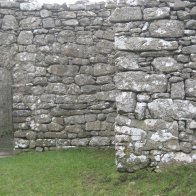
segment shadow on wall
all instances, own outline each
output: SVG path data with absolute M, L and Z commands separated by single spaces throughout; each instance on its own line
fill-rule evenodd
M 0 68 L 0 150 L 3 149 L 12 148 L 13 129 L 12 126 L 12 104 L 11 81 L 11 77 L 10 73 L 6 69 Z

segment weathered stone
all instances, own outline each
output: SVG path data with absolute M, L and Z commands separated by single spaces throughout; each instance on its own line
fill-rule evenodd
M 69 19 L 71 20 L 67 20 L 63 22 L 64 25 L 71 26 L 77 26 L 79 24 L 78 20 L 74 19 Z
M 192 151 L 192 147 L 191 143 L 187 142 L 180 142 L 180 148 L 182 152 L 186 153 L 190 153 Z
M 89 142 L 89 139 L 87 138 L 83 138 L 85 139 L 74 139 L 71 141 L 71 145 L 76 146 L 87 146 Z
M 64 43 L 73 42 L 75 41 L 75 35 L 73 31 L 67 30 L 65 31 L 61 31 L 58 35 L 57 39 L 60 43 Z
M 100 131 L 101 127 L 101 122 L 100 121 L 96 121 L 94 122 L 87 122 L 86 125 L 86 130 L 89 131 Z
M 116 98 L 117 110 L 119 112 L 133 112 L 135 110 L 136 102 L 136 94 L 131 92 L 121 92 L 119 93 L 118 94 Z
M 43 24 L 43 27 L 46 28 L 54 28 L 55 26 L 55 22 L 53 18 L 46 18 L 42 20 Z
M 192 120 L 190 123 L 189 128 L 192 129 L 196 129 L 196 121 Z
M 51 131 L 58 131 L 56 132 L 61 131 L 64 129 L 64 128 L 65 127 L 57 123 L 51 122 L 52 123 L 48 124 L 48 130 Z
M 14 34 L 8 33 L 2 33 L 1 31 L 0 36 L 0 45 L 9 45 L 14 43 L 15 41 L 16 43 L 16 36 Z
M 29 140 L 19 139 L 15 138 L 17 139 L 14 139 L 14 148 L 19 149 L 17 148 L 22 148 L 23 149 L 28 148 L 29 144 Z
M 196 20 L 189 20 L 186 24 L 185 28 L 186 26 L 186 29 L 196 30 Z
M 65 47 L 63 51 L 65 54 L 66 55 L 70 57 L 84 58 L 88 58 L 90 56 L 94 54 L 94 47 L 84 46 L 86 45 L 80 45 L 76 44 L 68 43 Z
M 153 21 L 150 25 L 149 30 L 151 36 L 154 37 L 182 37 L 184 33 L 184 26 L 183 22 L 175 20 L 159 20 L 154 22 Z
M 73 125 L 76 124 L 84 124 L 85 122 L 85 120 L 84 115 L 74 115 L 76 116 L 72 116 L 64 118 L 65 125 L 69 125 L 68 124 L 72 125 L 73 123 Z
M 196 6 L 194 6 L 191 10 L 190 14 L 193 18 L 194 17 L 196 16 Z
M 152 20 L 157 19 L 168 18 L 170 14 L 170 8 L 168 7 L 161 7 L 159 8 L 155 7 L 153 8 L 148 8 L 144 9 L 144 19 L 147 20 Z
M 191 46 L 184 47 L 182 48 L 182 52 L 185 54 L 192 54 L 190 53 L 195 54 L 196 54 L 196 45 L 189 45 Z
M 178 153 L 171 152 L 164 154 L 164 155 L 161 159 L 161 163 L 163 164 L 167 164 L 171 162 L 176 162 L 187 163 L 191 163 L 193 161 L 190 155 L 186 154 L 182 152 L 176 152 Z
M 52 16 L 52 12 L 48 10 L 44 9 L 40 11 L 40 14 L 42 18 L 44 18 Z
M 116 66 L 117 66 L 119 70 L 138 70 L 139 68 L 138 59 L 138 55 L 137 55 L 133 53 L 127 53 L 123 54 L 123 53 L 121 54 L 120 52 L 120 57 L 116 58 Z
M 98 137 L 92 137 L 92 139 L 90 141 L 89 146 L 109 146 L 110 144 L 110 139 L 107 137 L 102 137 L 96 136 Z
M 196 80 L 192 79 L 187 79 L 185 82 L 185 88 L 186 96 L 195 97 L 196 97 Z
M 33 33 L 30 31 L 21 31 L 18 37 L 18 40 L 17 40 L 19 44 L 26 45 L 32 44 L 33 40 Z
M 94 76 L 102 76 L 110 74 L 114 74 L 115 72 L 115 67 L 109 64 L 103 64 L 99 63 L 101 64 L 95 64 L 94 67 Z
M 2 22 L 2 29 L 7 30 L 16 30 L 18 27 L 18 23 L 15 17 L 11 15 L 5 15 Z
M 135 6 L 146 6 L 146 5 L 154 7 L 154 6 L 158 6 L 160 4 L 159 0 L 126 0 L 126 2 L 128 5 Z M 125 0 L 119 0 L 119 2 L 123 1 Z
M 76 13 L 74 12 L 62 11 L 64 12 L 59 12 L 58 14 L 59 18 L 68 19 L 75 19 L 76 17 Z
M 124 7 L 122 8 L 116 8 L 112 14 L 110 18 L 110 21 L 113 22 L 128 22 L 136 20 L 140 20 L 142 19 L 142 15 L 141 8 L 139 7 Z
M 26 18 L 20 21 L 20 27 L 24 28 L 25 29 L 32 29 L 39 28 L 41 24 L 41 19 L 36 17 L 29 17 L 27 18 Z
M 155 69 L 162 72 L 168 73 L 180 70 L 183 68 L 183 65 L 179 63 L 174 59 L 170 57 L 157 57 L 159 58 L 155 58 L 153 62 L 152 61 L 152 65 L 156 68 Z
M 123 50 L 138 51 L 155 50 L 174 50 L 178 48 L 178 43 L 175 41 L 166 41 L 162 39 L 154 38 L 148 38 L 136 37 L 118 36 L 119 37 L 115 37 L 115 43 L 116 49 Z
M 136 104 L 135 113 L 135 117 L 140 120 L 144 119 L 145 117 L 146 108 L 147 104 L 145 103 L 138 103 Z
M 84 85 L 88 85 L 95 84 L 95 80 L 92 76 L 83 74 L 79 74 L 81 75 L 78 75 L 74 78 L 77 85 L 78 84 L 80 86 Z
M 166 75 L 158 74 L 152 74 L 150 75 L 143 72 L 122 72 L 124 73 L 119 73 L 114 77 L 114 81 L 118 89 L 123 90 L 130 90 L 140 92 L 144 91 L 153 92 L 162 92 L 166 91 L 167 84 L 167 80 L 165 76 Z
M 29 62 L 27 61 L 31 62 L 35 62 L 36 58 L 36 54 L 24 52 L 22 53 L 18 53 L 16 57 L 16 60 L 23 62 Z
M 171 86 L 171 98 L 174 99 L 184 99 L 185 95 L 184 86 L 184 82 L 179 82 L 177 83 L 172 83 Z
M 20 3 L 20 9 L 26 11 L 31 11 L 40 10 L 42 6 L 43 5 L 37 2 L 32 2 L 30 3 Z
M 150 111 L 150 114 L 155 118 L 159 118 L 171 120 L 175 119 L 180 120 L 188 119 L 190 118 L 194 118 L 196 115 L 196 106 L 193 102 L 186 100 L 174 100 L 174 101 L 171 99 L 157 99 L 148 104 L 148 107 Z

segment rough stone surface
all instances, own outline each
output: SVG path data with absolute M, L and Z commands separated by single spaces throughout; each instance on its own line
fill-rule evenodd
M 159 21 L 152 22 L 149 28 L 150 35 L 153 37 L 179 37 L 183 36 L 184 32 L 184 26 L 183 22 L 175 20 L 157 20 Z
M 124 7 L 122 8 L 116 8 L 112 14 L 110 18 L 110 21 L 113 22 L 130 22 L 136 20 L 140 20 L 142 19 L 142 15 L 141 8 L 139 7 Z
M 0 130 L 13 131 L 9 127 L 13 128 L 14 142 L 14 148 L 17 152 L 58 150 L 77 146 L 88 147 L 116 147 L 116 164 L 119 171 L 133 172 L 142 168 L 151 167 L 153 170 L 172 163 L 191 163 L 196 161 L 195 151 L 196 147 L 195 137 L 196 123 L 196 103 L 195 86 L 196 70 L 195 1 L 191 0 L 182 1 L 166 0 L 121 0 L 105 3 L 99 1 L 95 4 L 78 2 L 71 5 L 46 4 L 42 6 L 31 1 L 22 0 L 15 2 L 1 2 L 0 37 L 0 105 Z
M 156 70 L 166 73 L 168 73 L 180 70 L 183 68 L 183 65 L 179 63 L 174 59 L 170 57 L 157 57 L 159 58 L 155 58 L 153 62 L 152 63 L 152 64 L 155 68 Z
M 175 41 L 166 41 L 162 39 L 154 38 L 133 37 L 130 37 L 120 36 L 115 38 L 115 45 L 118 50 L 122 50 L 139 51 L 156 50 L 173 50 L 177 49 L 178 45 L 179 44 Z
M 115 76 L 114 80 L 116 85 L 118 89 L 123 90 L 130 90 L 138 92 L 146 91 L 149 92 L 163 92 L 166 90 L 167 82 L 165 75 L 159 74 L 152 74 L 150 75 L 143 72 L 122 72 L 124 73 L 119 73 Z

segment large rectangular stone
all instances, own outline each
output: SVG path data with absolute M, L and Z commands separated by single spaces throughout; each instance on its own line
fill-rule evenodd
M 135 37 L 126 36 L 116 36 L 115 39 L 115 45 L 116 49 L 121 50 L 139 51 L 143 51 L 154 50 L 158 51 L 161 50 L 174 50 L 178 48 L 178 42 L 174 41 L 166 41 L 162 39 L 154 38 Z
M 148 104 L 149 111 L 153 118 L 159 118 L 167 120 L 171 120 L 175 119 L 178 120 L 182 120 L 191 119 L 196 117 L 196 103 L 186 100 L 181 100 L 163 99 L 157 99 Z
M 123 90 L 129 90 L 139 92 L 147 91 L 148 92 L 165 92 L 167 88 L 167 80 L 165 75 L 161 74 L 147 74 L 143 72 L 139 71 L 135 71 L 137 72 L 126 72 L 118 73 L 114 78 L 115 83 L 118 89 Z
M 113 22 L 128 22 L 137 20 L 141 20 L 142 19 L 142 15 L 141 8 L 139 7 L 123 7 L 121 8 L 116 8 L 112 14 L 110 18 L 110 21 Z
M 158 20 L 151 23 L 149 29 L 150 35 L 154 37 L 179 37 L 183 36 L 184 32 L 184 26 L 183 22 L 175 20 Z

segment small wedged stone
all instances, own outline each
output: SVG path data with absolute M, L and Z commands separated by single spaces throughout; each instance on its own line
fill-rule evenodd
M 186 96 L 195 97 L 196 97 L 196 80 L 194 79 L 187 79 L 185 82 L 185 88 Z

